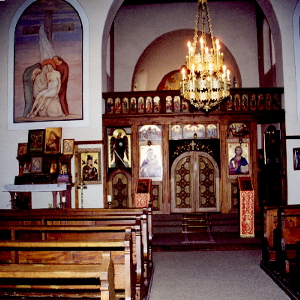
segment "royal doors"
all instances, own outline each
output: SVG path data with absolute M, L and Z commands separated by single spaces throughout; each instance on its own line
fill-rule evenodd
M 219 169 L 218 165 L 212 156 L 205 152 L 190 151 L 182 154 L 174 160 L 171 169 L 171 212 L 176 213 L 207 212 L 212 212 L 219 211 Z

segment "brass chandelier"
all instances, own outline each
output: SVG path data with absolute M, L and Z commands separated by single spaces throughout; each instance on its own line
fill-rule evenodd
M 214 38 L 211 23 L 208 7 L 207 0 L 198 0 L 196 22 L 193 40 L 193 44 L 188 41 L 188 54 L 186 57 L 186 65 L 181 68 L 182 77 L 180 91 L 183 98 L 189 100 L 191 104 L 200 110 L 203 110 L 207 113 L 221 103 L 226 98 L 230 96 L 230 72 L 223 63 L 223 53 L 220 52 L 220 47 L 219 40 Z M 201 18 L 201 35 L 198 41 L 199 23 Z M 209 35 L 206 35 L 206 23 L 209 30 Z M 196 54 L 198 42 L 200 52 Z

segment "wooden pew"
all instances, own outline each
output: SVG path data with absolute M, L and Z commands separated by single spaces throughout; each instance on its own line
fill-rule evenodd
M 152 223 L 152 214 L 151 205 L 146 209 L 69 209 L 38 209 L 22 211 L 0 210 L 0 224 L 4 225 L 15 224 L 23 224 L 50 225 L 54 224 L 58 225 L 69 224 L 95 225 L 101 222 L 110 220 L 119 223 L 119 225 L 123 225 L 130 220 L 135 220 L 139 216 L 141 217 L 142 225 L 142 230 L 144 270 L 144 284 L 147 290 L 152 274 L 152 269 L 153 265 L 152 260 L 152 238 L 153 234 Z
M 137 208 L 117 209 L 113 209 L 95 208 L 91 209 L 87 208 L 81 209 L 36 209 L 24 210 L 20 211 L 12 210 L 0 209 L 0 215 L 4 218 L 16 218 L 26 216 L 30 217 L 34 216 L 61 215 L 92 215 L 103 214 L 107 215 L 128 216 L 136 215 L 136 216 L 145 214 L 150 217 L 147 217 L 149 232 L 149 239 L 151 243 L 153 235 L 153 227 L 152 223 L 153 223 L 152 210 L 152 206 L 151 202 L 147 208 Z M 1 219 L 0 222 L 5 221 Z
M 300 241 L 300 206 L 293 206 L 289 207 L 287 206 L 285 207 L 281 207 L 279 211 L 280 215 L 280 249 L 278 245 L 277 257 L 278 255 L 277 260 L 280 267 L 284 270 L 284 274 L 286 275 L 290 273 L 291 266 L 296 266 L 296 245 L 298 241 Z
M 5 225 L 10 225 L 17 224 L 21 225 L 32 224 L 40 224 L 44 225 L 44 220 L 39 218 L 42 216 L 71 216 L 69 215 L 76 216 L 82 215 L 86 216 L 88 215 L 90 216 L 94 215 L 95 216 L 100 214 L 103 215 L 120 217 L 123 216 L 138 216 L 145 215 L 147 216 L 148 228 L 149 259 L 152 263 L 152 251 L 151 251 L 153 235 L 153 226 L 152 207 L 151 202 L 148 207 L 143 209 L 139 208 L 119 209 L 37 209 L 17 211 L 13 210 L 6 210 L 0 209 L 0 224 Z
M 1 263 L 0 268 L 0 295 L 7 297 L 11 296 L 16 297 L 90 297 L 99 299 L 112 300 L 116 299 L 114 288 L 114 268 L 110 252 L 106 250 L 110 248 L 120 249 L 124 248 L 126 241 L 122 240 L 104 241 L 85 241 L 85 242 L 73 241 L 0 241 L 0 259 Z M 125 299 L 133 299 L 129 297 Z
M 99 264 L 99 260 L 105 252 L 110 251 L 112 259 L 114 263 L 114 285 L 116 297 L 128 300 L 135 299 L 135 274 L 133 265 L 132 250 L 132 237 L 131 230 L 128 228 L 123 234 L 123 238 L 120 239 L 114 236 L 110 239 L 99 239 L 93 240 L 92 236 L 83 240 L 77 240 L 73 235 L 73 239 L 55 240 L 56 239 L 36 241 L 26 240 L 0 241 L 0 260 L 1 264 L 0 269 L 7 264 L 10 268 L 6 267 L 2 277 L 9 276 L 13 276 L 11 279 L 17 278 L 18 273 L 22 280 L 26 280 L 29 275 L 39 279 L 47 271 L 47 267 L 51 266 L 49 271 L 55 271 L 55 265 L 59 269 L 62 264 L 62 270 L 67 270 L 69 266 L 75 265 L 77 268 L 71 266 L 70 270 L 75 270 L 66 277 L 70 279 L 73 277 L 77 278 L 76 272 L 80 267 L 88 273 L 88 269 L 85 265 L 91 266 Z M 30 273 L 33 269 L 32 265 L 39 265 L 36 270 L 37 274 L 36 277 Z M 76 285 L 75 280 L 75 288 L 81 290 L 87 286 Z M 49 286 L 47 285 L 45 290 L 53 288 L 53 285 Z M 6 275 L 10 272 L 16 272 L 15 275 Z M 54 279 L 60 279 L 55 277 L 57 275 L 48 275 L 48 277 L 54 276 Z M 14 289 L 22 287 L 19 283 Z M 74 230 L 75 235 L 79 233 L 79 230 Z M 81 239 L 87 234 L 84 230 L 84 235 L 81 235 Z M 95 292 L 95 288 L 92 284 L 91 289 Z M 94 228 L 91 234 L 96 235 Z M 50 230 L 51 234 L 55 234 L 55 232 Z M 89 292 L 88 297 L 93 296 Z M 64 290 L 65 285 L 61 286 Z M 95 293 L 98 298 L 99 294 Z M 4 251 L 6 249 L 10 251 Z
M 300 205 L 288 205 L 284 206 L 268 206 L 264 207 L 264 229 L 263 252 L 263 258 L 265 261 L 276 262 L 276 253 L 280 247 L 281 243 L 281 232 L 282 222 L 281 220 L 282 212 L 291 210 L 295 213 L 300 209 Z
M 264 210 L 264 231 L 263 254 L 263 262 L 274 266 L 271 268 L 280 273 L 283 278 L 289 276 L 291 268 L 296 265 L 296 245 L 298 241 L 300 241 L 300 205 L 286 205 L 288 206 L 266 207 Z
M 81 241 L 113 239 L 120 239 L 129 227 L 131 230 L 133 243 L 132 252 L 134 269 L 136 273 L 135 276 L 136 280 L 131 283 L 136 285 L 135 289 L 136 293 L 136 300 L 143 299 L 147 293 L 147 289 L 144 282 L 142 241 L 141 238 L 141 224 L 139 218 L 134 222 L 131 220 L 124 222 L 122 226 L 118 223 L 112 221 L 106 222 L 105 221 L 98 225 L 37 225 L 12 225 L 0 226 L 0 234 L 8 239 L 15 240 L 25 240 L 23 239 L 32 240 L 76 240 Z M 116 259 L 121 255 L 114 255 L 113 252 L 112 257 L 116 268 L 120 262 Z M 115 274 L 118 274 L 117 269 Z M 118 275 L 116 280 L 119 280 Z
M 266 206 L 268 207 L 264 207 L 264 224 L 263 222 L 264 228 L 263 226 L 264 231 L 262 252 L 263 258 L 264 261 L 273 262 L 277 261 L 276 260 L 276 252 L 274 240 L 274 231 L 276 231 L 278 227 L 278 217 L 279 207 L 277 206 Z

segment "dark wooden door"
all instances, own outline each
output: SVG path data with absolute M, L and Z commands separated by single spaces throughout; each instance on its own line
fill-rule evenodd
M 178 213 L 205 212 L 220 211 L 219 198 L 219 168 L 212 156 L 204 152 L 189 151 L 182 154 L 174 160 L 171 170 L 171 212 Z

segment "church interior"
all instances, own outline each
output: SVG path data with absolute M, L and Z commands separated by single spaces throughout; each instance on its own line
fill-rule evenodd
M 1 101 L 0 120 L 1 152 L 4 157 L 1 161 L 0 228 L 2 237 L 0 241 L 0 276 L 4 281 L 0 285 L 0 299 L 30 299 L 34 297 L 144 300 L 149 299 L 155 266 L 154 254 L 163 252 L 260 250 L 261 254 L 260 268 L 292 299 L 300 299 L 300 291 L 297 285 L 300 269 L 300 210 L 298 183 L 300 179 L 300 37 L 300 4 L 298 0 L 126 0 L 87 1 L 78 0 L 0 0 L 1 35 L 0 39 Z

